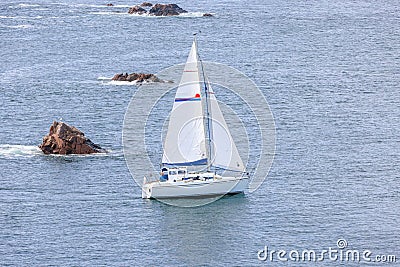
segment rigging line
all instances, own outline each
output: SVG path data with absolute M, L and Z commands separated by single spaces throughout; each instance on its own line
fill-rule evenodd
M 208 163 L 207 166 L 208 171 L 210 170 L 212 163 L 212 146 L 211 141 L 212 137 L 211 130 L 211 120 L 210 122 L 211 115 L 209 103 L 209 96 L 205 78 L 205 74 L 202 60 L 198 52 L 198 48 L 197 39 L 196 37 L 197 33 L 200 33 L 200 31 L 194 34 L 194 39 L 197 57 L 197 58 L 200 63 L 203 76 L 204 86 L 205 95 L 206 113 L 206 117 L 204 122 L 205 124 L 205 130 L 207 133 L 207 137 L 205 141 L 209 144 L 208 145 L 206 144 L 206 149 L 208 153 L 207 158 Z M 200 81 L 200 76 L 199 79 Z
M 194 39 L 197 64 L 196 63 L 199 84 L 200 86 L 200 77 L 198 61 L 199 62 L 201 63 L 201 59 L 197 48 L 198 47 L 196 35 L 197 33 L 194 34 Z M 207 161 L 207 168 L 209 171 L 211 164 L 211 153 L 207 145 L 207 140 L 209 143 L 209 139 L 208 141 L 206 136 L 205 139 L 205 145 Z M 207 121 L 204 115 L 204 106 L 203 97 L 201 97 L 202 107 L 202 111 L 204 128 L 204 132 L 207 133 L 208 133 L 207 125 L 208 125 Z M 205 98 L 206 100 L 206 112 L 208 115 L 208 109 L 207 96 L 207 94 Z M 201 95 L 201 90 L 200 93 Z
M 211 110 L 211 103 L 209 97 L 209 90 L 207 86 L 206 78 L 204 70 L 203 63 L 199 54 L 198 55 L 202 71 L 203 77 L 204 89 L 205 93 L 206 109 L 207 128 L 209 153 L 208 157 L 209 159 L 208 169 L 210 169 L 212 164 L 212 129 L 211 125 L 212 121 L 211 115 L 212 117 Z M 196 48 L 197 50 L 197 46 L 196 44 Z

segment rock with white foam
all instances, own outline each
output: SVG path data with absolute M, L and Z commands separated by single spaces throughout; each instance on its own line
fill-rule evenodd
M 90 139 L 86 138 L 83 132 L 78 129 L 63 122 L 54 121 L 50 128 L 49 134 L 43 137 L 43 142 L 39 147 L 44 154 L 59 154 L 63 155 L 74 154 L 83 154 L 102 153 L 107 152 L 98 145 L 93 143 Z
M 149 14 L 155 16 L 173 16 L 178 15 L 183 13 L 187 13 L 187 11 L 183 9 L 176 4 L 156 4 L 149 10 Z
M 129 14 L 136 14 L 141 15 L 147 13 L 147 11 L 141 7 L 136 5 L 136 6 L 131 7 L 128 11 Z
M 143 2 L 142 4 L 131 7 L 128 11 L 129 14 L 145 15 L 156 16 L 174 16 L 179 15 L 183 13 L 188 13 L 188 12 L 180 7 L 176 4 L 158 4 L 158 3 L 154 5 L 151 3 L 147 2 Z
M 132 74 L 124 73 L 126 74 L 120 73 L 122 74 L 115 74 L 113 78 L 111 79 L 114 81 L 135 82 L 139 83 L 148 82 L 161 82 L 161 81 L 157 76 L 153 74 L 141 73 L 130 73 Z

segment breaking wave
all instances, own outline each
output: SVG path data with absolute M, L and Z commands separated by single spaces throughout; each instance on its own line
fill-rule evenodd
M 57 154 L 50 155 L 46 155 L 40 150 L 38 146 L 26 145 L 1 144 L 0 144 L 0 158 L 6 159 L 19 158 L 29 158 L 37 156 L 41 156 L 46 157 L 46 156 L 55 157 L 68 157 L 66 158 L 73 157 L 103 157 L 108 156 L 115 157 L 119 157 L 123 156 L 123 150 L 117 150 L 115 151 L 110 149 L 106 149 L 108 153 L 97 153 L 85 155 L 71 154 L 73 155 L 55 155 Z
M 107 80 L 109 81 L 113 78 L 108 77 L 101 76 L 96 79 L 101 80 Z
M 173 83 L 173 81 L 167 80 L 162 80 L 157 82 L 149 81 L 145 81 L 141 82 L 135 81 L 129 82 L 131 81 L 118 81 L 112 80 L 112 78 L 100 76 L 100 77 L 96 78 L 104 84 L 108 85 L 125 86 L 138 86 L 147 84 L 160 83 Z
M 6 158 L 25 157 L 31 157 L 44 154 L 41 151 L 38 147 L 39 146 L 18 145 L 4 144 L 0 144 L 0 157 Z
M 108 82 L 105 84 L 116 85 L 123 85 L 127 86 L 126 85 L 130 86 L 134 85 L 132 86 L 137 86 L 143 83 L 138 83 L 137 81 L 128 82 L 130 81 L 113 81 L 113 80 Z M 144 83 L 146 82 L 142 82 Z

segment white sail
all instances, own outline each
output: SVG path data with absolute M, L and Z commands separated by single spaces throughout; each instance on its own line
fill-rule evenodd
M 210 83 L 208 83 L 207 86 L 209 98 L 208 97 L 210 111 L 211 121 L 210 134 L 211 144 L 211 165 L 214 166 L 225 169 L 243 172 L 245 169 L 245 167 L 229 130 L 218 103 L 218 102 L 212 89 Z
M 162 162 L 163 164 L 180 166 L 207 164 L 207 155 L 205 145 L 205 137 L 203 117 L 203 111 L 201 98 L 201 94 L 198 64 L 198 59 L 196 42 L 194 41 L 186 63 L 182 77 L 175 96 L 175 99 L 169 122 L 168 129 L 164 144 L 164 150 Z

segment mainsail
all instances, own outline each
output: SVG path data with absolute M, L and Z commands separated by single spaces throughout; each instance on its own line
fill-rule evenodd
M 198 64 L 198 59 L 196 42 L 194 41 L 186 63 L 182 77 L 175 96 L 175 99 L 169 122 L 168 129 L 164 144 L 164 150 L 162 164 L 180 166 L 201 165 L 207 163 L 207 156 L 205 144 L 205 136 L 200 84 Z

